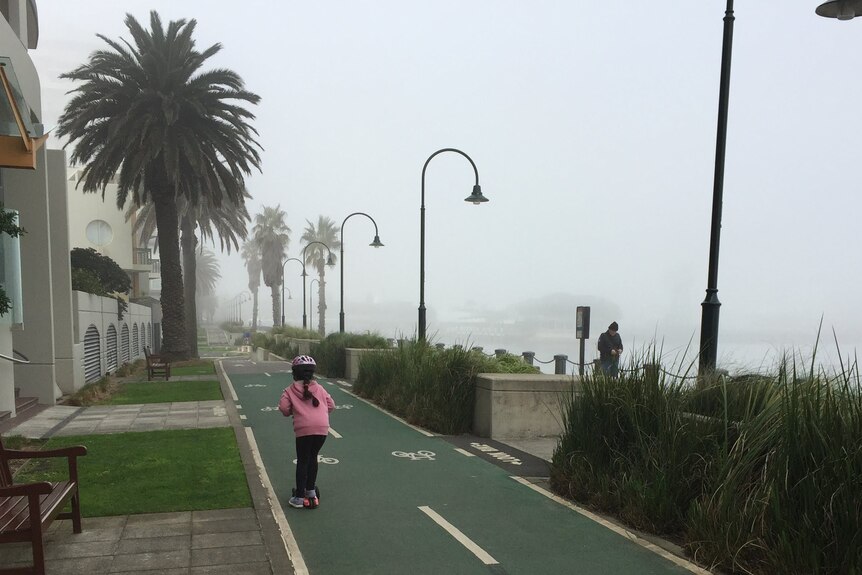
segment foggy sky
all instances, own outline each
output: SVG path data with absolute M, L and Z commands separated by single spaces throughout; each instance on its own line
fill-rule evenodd
M 433 152 L 446 146 L 461 149 L 474 159 L 488 203 L 477 208 L 462 201 L 471 191 L 474 176 L 467 160 L 453 153 L 434 158 L 426 175 L 426 301 L 431 319 L 459 318 L 473 310 L 506 310 L 518 303 L 558 294 L 577 294 L 581 305 L 610 301 L 618 316 L 593 315 L 594 337 L 615 319 L 627 344 L 665 338 L 676 342 L 697 341 L 707 274 L 724 1 L 665 0 L 649 2 L 380 1 L 262 2 L 50 0 L 39 3 L 40 39 L 33 56 L 43 82 L 44 124 L 55 126 L 72 84 L 56 79 L 103 45 L 94 34 L 129 37 L 122 20 L 127 11 L 146 23 L 151 7 L 168 19 L 195 18 L 200 49 L 219 41 L 224 48 L 209 64 L 235 69 L 263 100 L 254 110 L 263 151 L 263 171 L 248 179 L 251 214 L 280 203 L 294 232 L 288 256 L 298 257 L 304 222 L 325 214 L 340 224 L 347 214 L 362 210 L 376 219 L 385 248 L 372 250 L 373 225 L 363 218 L 352 218 L 345 228 L 345 283 L 348 330 L 369 329 L 351 322 L 351 310 L 386 304 L 413 311 L 389 317 L 402 333 L 414 332 L 419 295 L 419 208 L 422 165 Z M 816 2 L 736 2 L 719 276 L 721 308 L 719 357 L 751 344 L 767 348 L 812 344 L 821 316 L 830 339 L 834 327 L 845 349 L 862 343 L 860 316 L 859 153 L 862 146 L 862 76 L 856 71 L 862 40 L 862 20 L 840 22 L 815 16 Z M 228 299 L 247 288 L 247 276 L 235 254 L 222 257 L 221 291 Z M 338 330 L 338 266 L 328 273 L 328 330 Z M 288 323 L 300 321 L 301 279 L 288 273 L 286 284 L 294 296 L 287 309 Z M 260 294 L 266 318 L 267 290 L 263 285 Z

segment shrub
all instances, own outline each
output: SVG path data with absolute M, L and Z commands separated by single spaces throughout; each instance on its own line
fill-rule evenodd
M 332 377 L 344 377 L 346 372 L 346 348 L 375 349 L 388 349 L 390 346 L 386 338 L 374 333 L 359 334 L 353 333 L 333 333 L 311 347 L 311 354 L 315 359 L 319 373 Z
M 698 561 L 730 572 L 850 574 L 862 571 L 862 432 L 862 389 L 857 369 L 830 377 L 784 360 L 773 375 L 752 374 L 721 378 L 708 384 L 692 385 L 680 377 L 650 375 L 639 369 L 621 372 L 619 380 L 587 375 L 579 395 L 570 397 L 564 412 L 564 431 L 552 462 L 552 486 L 562 494 L 621 517 L 627 523 L 653 532 L 675 534 Z
M 502 372 L 506 369 L 515 370 L 514 361 L 491 358 L 468 349 L 456 348 L 440 350 L 425 342 L 409 341 L 390 351 L 362 356 L 359 374 L 353 390 L 412 422 L 442 434 L 458 434 L 470 431 L 474 413 L 476 376 L 480 373 Z
M 322 339 L 318 331 L 287 325 L 283 326 L 273 327 L 271 331 L 272 335 L 281 334 L 286 337 L 298 339 L 308 339 L 317 340 Z
M 684 380 L 653 373 L 649 378 L 642 368 L 621 371 L 618 378 L 609 378 L 601 374 L 585 374 L 579 393 L 570 397 L 563 411 L 564 432 L 553 457 L 551 478 L 552 486 L 562 494 L 607 512 L 616 514 L 637 528 L 663 534 L 680 534 L 685 528 L 685 515 L 693 500 L 702 493 L 710 462 L 714 460 L 724 435 L 723 428 L 716 419 L 691 417 L 686 411 L 686 387 Z

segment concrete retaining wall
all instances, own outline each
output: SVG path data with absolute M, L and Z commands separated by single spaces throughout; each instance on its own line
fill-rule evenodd
M 390 349 L 374 349 L 352 348 L 345 348 L 346 359 L 345 378 L 351 381 L 357 379 L 359 373 L 359 369 L 361 358 L 364 356 L 375 353 L 379 353 L 393 351 Z
M 579 382 L 577 376 L 536 374 L 479 374 L 477 380 L 473 432 L 480 437 L 516 439 L 558 436 L 562 430 L 562 407 L 570 394 L 577 393 Z

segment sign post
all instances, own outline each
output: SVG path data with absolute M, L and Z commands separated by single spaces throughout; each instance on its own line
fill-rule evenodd
M 590 319 L 590 306 L 578 306 L 576 312 L 576 337 L 579 341 L 579 375 L 584 376 L 585 344 L 585 340 L 589 339 Z

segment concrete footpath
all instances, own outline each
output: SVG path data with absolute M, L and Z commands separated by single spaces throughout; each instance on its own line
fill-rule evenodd
M 234 430 L 248 481 L 253 507 L 247 508 L 134 515 L 83 519 L 83 534 L 73 534 L 70 521 L 56 520 L 45 535 L 46 568 L 49 575 L 87 575 L 107 573 L 180 575 L 185 574 L 277 575 L 294 573 L 274 518 L 240 419 L 232 401 L 228 400 L 138 405 L 89 407 L 53 406 L 6 432 L 4 436 L 20 435 L 31 438 L 178 429 L 230 427 Z M 32 553 L 30 543 L 0 544 L 0 566 L 7 568 L 32 566 Z M 219 376 L 224 397 L 230 399 L 231 395 L 219 368 Z M 201 379 L 201 377 L 172 377 L 171 382 Z

